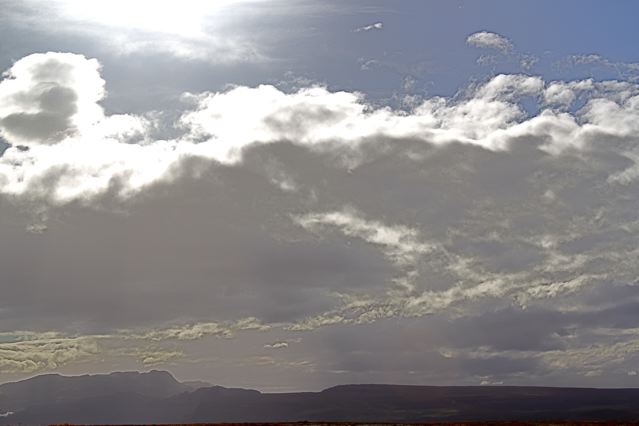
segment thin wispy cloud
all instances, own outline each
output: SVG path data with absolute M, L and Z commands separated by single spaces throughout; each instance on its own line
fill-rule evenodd
M 383 23 L 381 22 L 377 22 L 375 23 L 356 28 L 354 31 L 357 32 L 366 32 L 374 30 L 379 30 L 383 29 Z

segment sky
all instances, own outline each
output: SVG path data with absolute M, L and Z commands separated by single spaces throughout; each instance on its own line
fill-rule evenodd
M 275 392 L 320 389 L 343 383 L 386 383 L 440 385 L 519 385 L 633 387 L 639 385 L 639 248 L 639 101 L 638 2 L 625 1 L 348 1 L 272 0 L 164 1 L 0 0 L 0 299 L 0 383 L 45 373 L 78 374 L 157 369 L 170 371 L 178 378 Z

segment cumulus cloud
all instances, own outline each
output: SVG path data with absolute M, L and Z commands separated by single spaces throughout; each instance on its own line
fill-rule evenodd
M 513 49 L 513 45 L 509 39 L 497 33 L 485 31 L 482 31 L 471 34 L 466 40 L 469 45 L 480 48 L 491 49 L 497 50 L 505 54 L 511 52 Z
M 2 135 L 10 144 L 19 145 L 53 144 L 83 131 L 90 130 L 92 126 L 103 118 L 102 110 L 96 103 L 104 97 L 104 80 L 100 77 L 98 60 L 88 59 L 81 55 L 66 53 L 47 53 L 31 55 L 17 62 L 4 74 L 4 78 L 0 86 L 0 110 Z
M 493 67 L 493 73 L 495 66 L 505 61 L 517 64 L 524 72 L 530 72 L 535 66 L 539 62 L 540 58 L 532 53 L 522 52 L 518 52 L 511 40 L 497 33 L 485 31 L 481 31 L 472 34 L 466 38 L 466 43 L 470 46 L 486 50 L 477 59 L 477 64 L 484 66 L 488 66 Z
M 575 145 L 582 127 L 570 122 L 571 118 L 548 111 L 529 120 L 518 102 L 521 96 L 542 96 L 545 84 L 540 78 L 516 75 L 500 75 L 473 90 L 465 99 L 454 101 L 444 98 L 430 98 L 408 113 L 369 106 L 360 93 L 331 92 L 321 87 L 311 87 L 287 94 L 271 86 L 238 87 L 225 92 L 187 95 L 185 99 L 196 106 L 179 118 L 184 135 L 176 139 L 147 141 L 145 132 L 150 124 L 144 117 L 127 115 L 105 116 L 98 102 L 104 95 L 104 81 L 99 77 L 97 61 L 77 55 L 49 53 L 32 55 L 17 62 L 8 72 L 0 87 L 2 107 L 2 135 L 13 147 L 5 151 L 0 164 L 0 192 L 44 199 L 57 203 L 90 199 L 115 191 L 119 197 L 128 198 L 154 183 L 172 179 L 179 174 L 183 162 L 194 158 L 231 164 L 241 161 L 243 150 L 249 146 L 286 141 L 321 149 L 337 143 L 354 151 L 361 144 L 379 137 L 419 139 L 434 144 L 457 142 L 475 144 L 490 149 L 504 149 L 508 140 L 524 133 L 546 132 L 549 137 L 549 149 L 559 149 L 568 138 Z M 588 106 L 592 120 L 600 116 L 603 108 L 612 108 L 616 105 L 594 100 Z M 29 122 L 44 116 L 45 127 L 31 126 Z M 628 108 L 618 106 L 617 119 L 628 114 Z M 51 98 L 57 93 L 67 93 L 51 107 Z M 565 137 L 565 131 L 574 132 L 574 137 Z

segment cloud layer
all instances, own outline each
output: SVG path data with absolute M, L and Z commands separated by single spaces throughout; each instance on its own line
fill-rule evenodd
M 319 150 L 334 149 L 353 151 L 353 157 L 344 161 L 355 161 L 361 147 L 380 138 L 413 139 L 434 145 L 457 143 L 476 145 L 489 150 L 506 150 L 512 140 L 528 136 L 545 140 L 541 148 L 555 154 L 569 147 L 580 147 L 588 143 L 591 136 L 599 132 L 624 137 L 636 132 L 636 86 L 628 83 L 583 81 L 544 83 L 540 78 L 521 75 L 500 75 L 472 89 L 462 99 L 430 98 L 407 112 L 368 105 L 360 93 L 332 92 L 322 87 L 311 87 L 287 94 L 271 86 L 239 87 L 220 93 L 187 94 L 184 99 L 196 107 L 183 113 L 177 124 L 185 132 L 178 139 L 149 140 L 147 134 L 153 124 L 148 118 L 128 115 L 105 115 L 98 103 L 104 96 L 104 81 L 100 78 L 98 61 L 74 54 L 48 53 L 31 55 L 19 61 L 8 71 L 0 86 L 1 128 L 3 138 L 14 147 L 4 153 L 0 167 L 0 191 L 7 194 L 44 198 L 59 203 L 102 196 L 112 191 L 125 198 L 156 182 L 172 178 L 180 172 L 182 162 L 195 158 L 229 164 L 238 163 L 246 147 L 285 141 Z M 526 97 L 537 99 L 542 110 L 530 118 L 519 102 Z M 579 97 L 588 100 L 576 115 L 565 113 Z M 627 179 L 634 172 L 627 170 L 616 178 Z
M 432 97 L 403 110 L 373 104 L 362 94 L 312 86 L 288 93 L 268 85 L 182 95 L 183 106 L 171 135 L 159 136 L 161 114 L 112 115 L 100 107 L 106 93 L 98 61 L 69 53 L 34 54 L 15 62 L 0 84 L 0 135 L 9 145 L 0 158 L 1 245 L 0 266 L 4 275 L 0 308 L 0 372 L 39 372 L 98 359 L 99 354 L 154 365 L 211 362 L 209 345 L 232 360 L 231 347 L 248 355 L 219 374 L 250 374 L 267 382 L 275 373 L 298 374 L 298 380 L 320 380 L 321 373 L 351 381 L 369 377 L 379 381 L 391 373 L 400 381 L 539 382 L 601 383 L 631 379 L 637 336 L 632 313 L 636 303 L 637 210 L 639 86 L 627 81 L 545 81 L 536 75 L 502 74 L 470 86 L 453 98 Z

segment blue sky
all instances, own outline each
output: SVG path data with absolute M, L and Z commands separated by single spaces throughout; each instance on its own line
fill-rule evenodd
M 203 2 L 0 0 L 0 253 L 0 382 L 47 372 L 75 374 L 121 370 L 168 369 L 179 378 L 269 390 L 318 389 L 340 383 L 515 384 L 590 386 L 637 386 L 639 343 L 637 273 L 639 148 L 639 67 L 636 1 L 358 1 L 248 0 Z
M 638 62 L 637 53 L 632 42 L 639 35 L 633 21 L 637 11 L 636 3 L 620 1 L 610 5 L 595 1 L 529 2 L 489 1 L 477 2 L 455 1 L 402 1 L 395 4 L 383 1 L 353 2 L 323 2 L 321 7 L 295 2 L 296 7 L 244 6 L 248 15 L 227 30 L 247 35 L 267 51 L 272 60 L 254 63 L 218 64 L 205 61 L 176 61 L 171 56 L 147 54 L 127 56 L 124 61 L 98 37 L 67 32 L 52 25 L 38 26 L 8 21 L 4 27 L 6 35 L 0 49 L 4 68 L 18 58 L 34 51 L 65 51 L 99 55 L 106 78 L 111 76 L 106 106 L 122 111 L 132 107 L 118 104 L 118 99 L 132 89 L 142 92 L 137 102 L 150 97 L 150 102 L 158 102 L 154 94 L 174 95 L 185 91 L 220 90 L 228 84 L 248 84 L 277 83 L 293 76 L 323 83 L 336 90 L 360 90 L 375 98 L 387 99 L 402 91 L 403 79 L 410 76 L 417 80 L 413 91 L 450 96 L 470 82 L 501 72 L 524 72 L 543 76 L 549 79 L 571 79 L 592 77 L 596 79 L 618 78 L 618 70 L 594 64 L 575 67 L 566 63 L 571 55 L 599 54 L 613 63 Z M 481 30 L 495 32 L 511 40 L 517 53 L 531 55 L 539 60 L 528 70 L 522 69 L 517 58 L 500 55 L 489 65 L 475 64 L 478 57 L 489 52 L 466 45 L 468 35 Z M 382 21 L 383 29 L 357 33 L 353 29 Z M 144 67 L 149 62 L 163 64 L 160 68 Z M 18 3 L 6 2 L 9 10 L 20 7 Z M 373 61 L 364 71 L 361 66 L 368 61 Z

